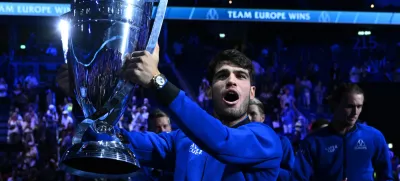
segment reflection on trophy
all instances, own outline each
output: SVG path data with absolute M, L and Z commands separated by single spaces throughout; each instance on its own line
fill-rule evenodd
M 61 34 L 65 58 L 69 67 L 71 85 L 77 101 L 82 108 L 85 118 L 77 127 L 73 140 L 73 146 L 66 151 L 61 160 L 61 168 L 72 174 L 85 177 L 110 178 L 127 178 L 140 168 L 133 152 L 124 145 L 115 134 L 114 127 L 126 109 L 127 103 L 131 96 L 134 85 L 121 79 L 120 73 L 124 63 L 124 57 L 134 51 L 145 50 L 153 52 L 158 40 L 167 5 L 167 0 L 160 0 L 157 6 L 154 24 L 150 29 L 154 0 L 74 0 L 71 6 L 71 12 L 62 16 L 61 24 L 63 28 Z M 82 142 L 83 134 L 88 131 L 93 131 L 100 134 L 108 134 L 111 140 L 90 141 Z

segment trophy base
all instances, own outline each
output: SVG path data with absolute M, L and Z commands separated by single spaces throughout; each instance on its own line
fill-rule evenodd
M 114 141 L 90 141 L 76 144 L 69 148 L 64 154 L 61 160 L 60 167 L 67 172 L 71 174 L 83 177 L 92 178 L 107 178 L 112 179 L 123 178 L 127 178 L 131 176 L 134 176 L 136 171 L 140 168 L 134 154 L 126 147 L 120 142 Z

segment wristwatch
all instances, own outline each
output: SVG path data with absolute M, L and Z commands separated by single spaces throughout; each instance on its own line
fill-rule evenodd
M 152 87 L 156 89 L 160 89 L 164 87 L 168 81 L 167 81 L 166 77 L 162 74 L 161 73 L 159 74 L 154 76 L 152 79 L 151 84 L 152 82 Z

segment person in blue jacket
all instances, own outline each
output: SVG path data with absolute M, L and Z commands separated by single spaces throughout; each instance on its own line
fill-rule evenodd
M 291 142 L 290 141 L 287 137 L 281 135 L 280 138 L 282 146 L 283 154 L 282 160 L 280 164 L 280 170 L 277 181 L 289 181 L 291 176 L 291 173 L 293 169 L 295 160 L 295 157 Z M 265 116 L 263 103 L 256 98 L 250 100 L 250 102 L 248 111 L 249 117 L 252 122 L 264 122 Z
M 274 180 L 278 177 L 280 163 L 282 155 L 282 150 L 279 138 L 270 127 L 261 123 L 249 123 L 247 112 L 250 99 L 254 98 L 255 92 L 252 61 L 243 54 L 236 50 L 227 50 L 218 54 L 211 62 L 207 72 L 207 79 L 211 84 L 209 95 L 213 101 L 215 118 L 202 109 L 180 90 L 167 80 L 158 70 L 158 52 L 152 56 L 147 52 L 136 52 L 132 54 L 132 58 L 126 61 L 125 77 L 129 80 L 142 86 L 154 90 L 159 102 L 167 106 L 178 118 L 176 123 L 180 129 L 169 133 L 153 134 L 149 133 L 123 132 L 128 138 L 140 163 L 144 166 L 150 166 L 154 168 L 161 167 L 167 168 L 175 167 L 174 180 Z M 176 157 L 172 161 L 170 157 Z
M 150 112 L 148 119 L 148 131 L 156 133 L 171 132 L 172 130 L 170 119 L 167 113 L 159 109 L 156 109 Z M 173 180 L 173 170 L 167 169 L 169 170 L 164 170 L 156 169 L 148 167 L 141 167 L 141 168 L 134 177 L 130 178 L 134 180 L 147 181 L 168 181 Z
M 357 123 L 358 118 L 362 110 L 364 102 L 364 94 L 362 89 L 355 84 L 343 84 L 335 90 L 330 98 L 332 104 L 333 118 L 329 125 L 314 132 L 309 135 L 304 139 L 296 156 L 295 167 L 293 174 L 293 180 L 298 181 L 338 181 L 342 180 L 353 181 L 374 181 L 374 170 L 377 174 L 377 180 L 384 181 L 393 180 L 391 165 L 388 148 L 383 134 L 375 128 Z
M 141 166 L 165 170 L 173 168 L 174 172 L 174 180 L 180 181 L 184 180 L 199 181 L 226 181 L 257 180 L 274 181 L 278 177 L 282 153 L 281 141 L 276 133 L 268 126 L 262 123 L 250 123 L 247 113 L 249 102 L 255 96 L 255 92 L 252 61 L 243 54 L 236 50 L 227 50 L 220 53 L 212 60 L 209 66 L 207 76 L 211 86 L 208 93 L 214 103 L 214 117 L 202 109 L 183 92 L 166 79 L 158 70 L 158 47 L 152 55 L 147 52 L 135 52 L 126 61 L 124 73 L 125 77 L 132 82 L 154 91 L 159 103 L 167 106 L 178 119 L 174 121 L 180 129 L 172 132 L 158 134 L 150 132 L 129 132 L 125 130 L 120 130 L 123 138 L 127 139 Z M 85 135 L 85 141 L 108 140 L 107 135 L 90 135 Z M 67 80 L 67 77 L 58 76 L 58 82 Z

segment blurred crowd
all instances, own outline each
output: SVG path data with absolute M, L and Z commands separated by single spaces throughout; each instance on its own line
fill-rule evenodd
M 0 90 L 1 100 L 3 103 L 10 102 L 10 111 L 8 120 L 7 143 L 9 148 L 3 158 L 1 166 L 1 180 L 72 180 L 71 176 L 65 174 L 58 169 L 58 162 L 63 153 L 72 145 L 72 138 L 77 120 L 72 112 L 73 108 L 72 100 L 66 96 L 63 103 L 56 105 L 55 93 L 50 89 L 46 89 L 46 95 L 45 99 L 39 99 L 39 94 L 32 93 L 39 86 L 38 81 L 32 74 L 26 77 L 20 76 L 9 90 L 8 85 L 4 79 L 0 77 Z M 122 116 L 118 126 L 131 131 L 147 131 L 149 114 L 148 110 L 151 106 L 147 98 L 141 99 L 139 105 L 135 95 L 131 99 L 128 110 L 124 116 Z M 40 100 L 46 102 L 47 111 L 40 111 L 39 105 Z

